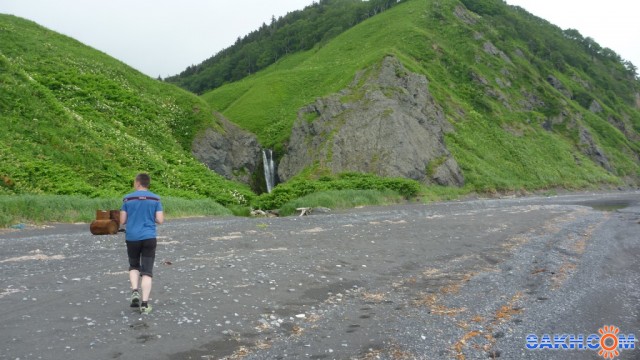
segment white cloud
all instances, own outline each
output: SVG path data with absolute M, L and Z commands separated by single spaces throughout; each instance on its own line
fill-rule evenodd
M 611 48 L 624 59 L 632 61 L 636 66 L 640 66 L 640 43 L 637 39 L 637 34 L 640 34 L 640 23 L 637 18 L 640 11 L 640 2 L 633 0 L 618 0 L 596 1 L 572 0 L 506 0 L 507 4 L 520 6 L 529 12 L 550 22 L 564 29 L 571 28 L 576 29 L 585 37 L 592 37 L 600 46 Z
M 278 17 L 311 4 L 313 0 L 276 0 L 272 1 L 256 0 L 213 1 L 193 0 L 101 0 L 93 1 L 79 0 L 3 0 L 0 4 L 0 12 L 30 19 L 52 30 L 65 34 L 106 53 L 153 77 L 177 74 L 190 65 L 199 63 L 234 43 L 239 36 L 243 36 L 256 29 L 264 22 L 269 23 L 272 16 Z
M 236 39 L 258 28 L 263 22 L 268 23 L 273 15 L 277 17 L 312 4 L 312 0 L 240 0 L 226 1 L 200 0 L 77 0 L 1 0 L 0 12 L 14 14 L 34 21 L 53 30 L 63 33 L 112 56 L 153 77 L 177 74 L 190 65 L 199 63 L 234 43 Z M 516 5 L 563 28 L 576 28 L 585 36 L 593 37 L 602 47 L 608 47 L 640 67 L 640 44 L 635 37 L 640 31 L 640 23 L 633 18 L 639 13 L 640 2 L 628 0 L 610 0 L 606 2 L 593 2 L 573 0 L 507 0 L 508 4 Z

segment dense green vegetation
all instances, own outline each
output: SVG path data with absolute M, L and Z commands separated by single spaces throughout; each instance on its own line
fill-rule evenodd
M 198 65 L 189 67 L 180 74 L 166 79 L 167 81 L 199 94 L 218 87 L 226 83 L 237 81 L 269 66 L 286 55 L 310 49 L 318 45 L 325 44 L 339 34 L 363 21 L 392 7 L 397 4 L 398 0 L 320 0 L 302 10 L 292 12 L 276 20 L 274 16 L 269 26 L 265 23 L 258 29 L 241 38 L 237 39 L 236 43 Z
M 94 220 L 96 210 L 100 209 L 111 210 L 120 208 L 122 202 L 121 198 L 89 198 L 84 196 L 62 195 L 0 195 L 0 228 L 23 223 L 68 222 L 90 222 Z M 231 216 L 231 211 L 210 199 L 189 200 L 171 197 L 163 197 L 162 200 L 167 218 L 173 218 L 193 216 Z
M 629 61 L 623 59 L 610 48 L 602 47 L 591 38 L 584 36 L 574 29 L 563 30 L 542 19 L 537 18 L 519 7 L 505 7 L 501 0 L 462 0 L 465 6 L 481 15 L 492 24 L 496 34 L 490 38 L 498 47 L 505 49 L 513 48 L 515 38 L 523 42 L 530 53 L 533 64 L 541 73 L 565 72 L 571 75 L 573 70 L 586 74 L 594 82 L 592 90 L 598 95 L 589 95 L 586 89 L 576 94 L 576 100 L 584 107 L 588 108 L 592 100 L 599 99 L 615 109 L 617 103 L 621 101 L 626 104 L 633 104 L 635 100 L 634 94 L 639 90 L 637 81 L 633 81 L 637 75 L 637 67 Z M 514 34 L 514 37 L 507 37 L 503 34 Z
M 152 79 L 107 56 L 72 39 L 52 32 L 33 23 L 12 16 L 0 15 L 0 123 L 0 194 L 72 194 L 93 197 L 118 197 L 131 189 L 132 180 L 137 172 L 149 172 L 152 177 L 152 189 L 164 195 L 188 198 L 211 198 L 223 204 L 235 204 L 250 200 L 252 195 L 246 187 L 225 180 L 195 160 L 190 153 L 192 140 L 197 132 L 207 126 L 217 126 L 208 105 L 193 94 Z
M 407 199 L 415 198 L 420 194 L 421 186 L 418 182 L 409 179 L 395 178 L 381 178 L 370 174 L 348 173 L 344 173 L 337 176 L 324 175 L 316 179 L 312 179 L 306 174 L 301 174 L 296 178 L 279 185 L 270 193 L 265 193 L 256 198 L 253 203 L 257 208 L 266 209 L 276 209 L 296 199 L 304 197 L 314 193 L 330 191 L 344 191 L 372 190 L 379 191 L 382 196 L 381 200 L 387 196 L 390 190 L 395 196 Z
M 499 0 L 484 0 L 469 2 L 472 12 L 466 10 L 463 3 L 453 0 L 426 1 L 408 0 L 346 31 L 322 46 L 289 55 L 267 69 L 204 94 L 203 98 L 216 109 L 244 128 L 255 133 L 262 144 L 273 149 L 281 156 L 299 109 L 318 98 L 341 90 L 352 82 L 356 73 L 378 63 L 387 55 L 397 56 L 409 70 L 426 76 L 432 93 L 457 131 L 447 136 L 447 144 L 464 171 L 467 191 L 501 191 L 561 187 L 578 188 L 603 184 L 637 183 L 640 173 L 637 155 L 640 151 L 640 113 L 634 101 L 640 85 L 635 76 L 635 67 L 608 49 L 597 50 L 592 40 L 580 37 L 575 30 L 562 30 L 516 7 L 512 7 Z M 611 162 L 611 172 L 596 164 L 585 153 L 581 132 L 589 134 Z M 560 81 L 566 92 L 554 87 L 549 80 L 550 75 Z M 597 112 L 589 110 L 595 100 L 602 109 Z
M 0 175 L 0 226 L 29 221 L 91 221 L 96 208 L 118 208 L 121 196 L 130 190 L 136 172 L 150 172 L 153 190 L 163 196 L 169 216 L 248 214 L 249 208 L 280 209 L 284 215 L 299 207 L 324 206 L 334 208 L 393 203 L 410 199 L 447 199 L 474 192 L 521 192 L 559 187 L 575 189 L 605 185 L 638 184 L 640 177 L 640 111 L 636 103 L 640 88 L 635 65 L 575 30 L 558 28 L 500 0 L 417 0 L 389 1 L 325 0 L 267 24 L 203 63 L 170 80 L 197 92 L 215 88 L 201 97 L 146 76 L 104 54 L 32 23 L 12 16 L 0 15 Z M 227 181 L 195 160 L 191 154 L 192 139 L 206 127 L 220 128 L 212 112 L 219 111 L 236 124 L 256 134 L 261 144 L 282 156 L 300 108 L 350 85 L 357 72 L 373 68 L 388 54 L 397 57 L 409 71 L 425 75 L 429 82 L 429 89 L 456 131 L 446 134 L 446 144 L 463 170 L 466 182 L 463 188 L 426 187 L 408 179 L 384 179 L 368 174 L 333 174 L 318 164 L 267 194 L 255 195 L 245 185 Z M 594 146 L 607 157 L 607 167 L 599 165 L 593 158 Z

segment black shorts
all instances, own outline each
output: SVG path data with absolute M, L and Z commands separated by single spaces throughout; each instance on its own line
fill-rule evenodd
M 141 275 L 145 275 L 151 277 L 153 276 L 153 267 L 154 265 L 157 242 L 156 238 L 139 241 L 126 241 L 128 257 L 130 266 L 128 271 L 134 270 L 138 270 Z

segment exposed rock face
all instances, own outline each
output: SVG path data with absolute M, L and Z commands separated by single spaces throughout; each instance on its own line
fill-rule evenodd
M 633 141 L 640 141 L 640 133 L 636 132 L 633 127 L 631 123 L 630 116 L 627 114 L 623 114 L 623 118 L 621 119 L 615 116 L 611 115 L 608 118 L 608 122 L 617 128 L 629 139 Z M 636 155 L 640 156 L 640 154 Z
M 494 44 L 489 41 L 488 41 L 484 43 L 483 48 L 485 52 L 494 56 L 499 56 L 506 62 L 511 64 L 512 62 L 510 58 L 502 51 L 495 46 Z
M 595 100 L 593 100 L 589 108 L 590 111 L 594 113 L 599 113 L 603 111 L 603 109 L 599 102 Z
M 464 7 L 459 5 L 458 7 L 457 5 L 454 11 L 454 15 L 465 23 L 469 25 L 474 25 L 476 22 L 476 18 L 475 20 L 474 14 Z
M 435 102 L 428 90 L 428 81 L 424 76 L 410 73 L 393 57 L 386 57 L 380 65 L 366 72 L 359 73 L 349 88 L 338 93 L 318 100 L 299 111 L 286 153 L 279 165 L 279 178 L 287 180 L 308 166 L 317 164 L 336 173 L 351 171 L 373 173 L 381 176 L 404 177 L 427 183 L 460 186 L 465 182 L 460 169 L 444 143 L 444 132 L 454 130 L 446 120 L 442 109 Z
M 548 75 L 547 80 L 554 88 L 564 95 L 569 98 L 572 98 L 573 96 L 570 90 L 566 88 L 562 82 L 558 79 L 552 75 Z
M 261 163 L 261 148 L 255 136 L 231 123 L 219 114 L 217 115 L 223 128 L 223 133 L 211 128 L 207 129 L 201 134 L 195 138 L 192 147 L 192 152 L 195 158 L 203 163 L 212 170 L 228 179 L 250 184 L 251 180 L 251 176 L 258 168 Z
M 603 150 L 599 147 L 593 138 L 590 132 L 585 128 L 581 126 L 579 129 L 580 142 L 580 146 L 584 154 L 588 156 L 597 164 L 601 166 L 608 171 L 612 171 L 612 168 L 606 155 Z
M 524 97 L 523 99 L 519 101 L 519 105 L 521 106 L 523 110 L 530 111 L 535 110 L 533 109 L 544 107 L 545 105 L 544 101 L 535 94 L 523 89 L 521 92 Z

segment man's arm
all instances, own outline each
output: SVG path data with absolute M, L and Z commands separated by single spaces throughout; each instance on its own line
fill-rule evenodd
M 127 220 L 127 212 L 122 210 L 120 212 L 120 225 L 122 226 L 126 224 Z
M 160 225 L 161 224 L 164 222 L 164 215 L 163 211 L 157 211 L 155 214 L 155 222 Z

